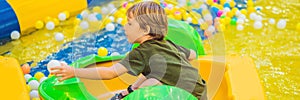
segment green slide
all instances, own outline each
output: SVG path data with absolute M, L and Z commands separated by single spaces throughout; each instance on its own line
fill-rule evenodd
M 39 87 L 39 93 L 42 98 L 46 100 L 67 100 L 71 99 L 86 100 L 96 100 L 96 98 L 89 93 L 86 88 L 81 81 L 77 78 L 73 78 L 66 80 L 62 82 L 58 82 L 57 77 L 53 76 L 42 82 Z M 185 22 L 179 21 L 172 19 L 168 19 L 169 23 L 168 28 L 168 34 L 166 37 L 166 39 L 170 40 L 177 44 L 187 48 L 192 49 L 196 51 L 197 55 L 205 55 L 204 49 L 202 44 L 202 40 L 196 30 Z M 188 100 L 196 98 L 192 96 L 192 95 L 185 91 L 174 87 L 166 86 L 160 86 L 156 87 L 149 87 L 138 90 L 129 95 L 125 99 L 134 99 L 153 98 L 153 100 L 159 98 L 172 98 L 169 94 L 173 94 L 171 96 L 176 96 L 182 99 L 188 98 Z M 81 58 L 70 65 L 76 68 L 83 68 L 87 66 L 98 62 L 102 62 L 114 60 L 119 60 L 125 57 L 124 55 L 116 56 L 108 56 L 102 57 L 94 54 Z M 138 45 L 133 45 L 136 46 Z

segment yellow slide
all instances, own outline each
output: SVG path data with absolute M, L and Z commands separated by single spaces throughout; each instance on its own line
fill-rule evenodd
M 17 60 L 13 58 L 9 58 L 0 56 L 0 73 L 1 73 L 0 77 L 1 81 L 0 83 L 1 95 L 0 99 L 3 100 L 30 100 L 29 93 L 26 86 L 26 82 L 24 78 L 23 73 L 19 64 Z

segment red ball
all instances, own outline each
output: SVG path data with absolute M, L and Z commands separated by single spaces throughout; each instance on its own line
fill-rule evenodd
M 23 72 L 23 74 L 29 74 L 30 72 L 31 67 L 27 64 L 23 64 L 21 68 Z

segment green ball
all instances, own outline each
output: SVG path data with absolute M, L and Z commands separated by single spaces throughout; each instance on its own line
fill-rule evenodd
M 236 19 L 231 19 L 230 24 L 232 25 L 236 25 Z
M 32 77 L 28 79 L 28 83 L 33 80 L 37 80 L 38 82 L 37 78 L 33 77 Z
M 223 18 L 222 19 L 226 17 L 227 16 L 223 15 L 219 18 Z
M 193 4 L 191 2 L 187 2 L 187 6 L 191 6 Z

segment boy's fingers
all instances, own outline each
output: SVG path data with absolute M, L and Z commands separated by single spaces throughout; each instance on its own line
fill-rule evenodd
M 63 68 L 64 67 L 57 66 L 55 67 L 50 68 L 50 70 L 62 70 Z
M 63 77 L 58 80 L 61 81 L 68 79 L 68 77 Z

